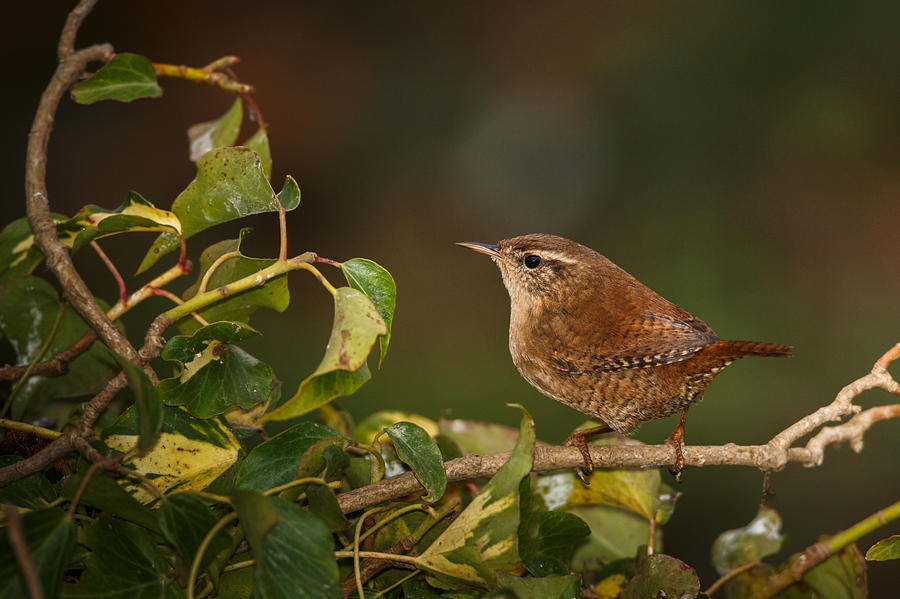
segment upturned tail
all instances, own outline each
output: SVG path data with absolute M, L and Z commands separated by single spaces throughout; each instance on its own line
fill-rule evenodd
M 736 357 L 749 356 L 778 357 L 788 357 L 792 356 L 793 347 L 774 343 L 733 340 L 721 340 L 706 348 L 717 354 L 725 356 L 732 356 Z

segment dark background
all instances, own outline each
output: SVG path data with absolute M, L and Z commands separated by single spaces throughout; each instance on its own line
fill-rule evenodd
M 860 376 L 898 339 L 900 147 L 900 3 L 490 3 L 380 3 L 176 2 L 102 2 L 81 30 L 79 44 L 107 41 L 156 61 L 200 66 L 227 53 L 240 55 L 239 76 L 257 87 L 256 98 L 270 127 L 276 190 L 287 173 L 297 177 L 304 195 L 300 208 L 289 215 L 289 251 L 313 250 L 335 259 L 370 257 L 390 269 L 400 287 L 393 342 L 385 366 L 357 395 L 341 402 L 359 418 L 383 407 L 516 424 L 518 413 L 503 404 L 520 401 L 534 414 L 539 438 L 560 443 L 582 416 L 542 396 L 517 375 L 506 348 L 508 297 L 490 260 L 452 245 L 461 240 L 491 241 L 533 231 L 560 234 L 595 248 L 664 296 L 703 318 L 723 336 L 793 344 L 797 356 L 789 360 L 744 359 L 718 378 L 687 423 L 690 444 L 758 444 L 830 400 L 843 385 Z M 117 207 L 131 188 L 166 209 L 195 173 L 187 158 L 186 127 L 224 114 L 233 98 L 220 90 L 179 80 L 162 80 L 164 98 L 81 107 L 64 100 L 50 147 L 48 181 L 52 209 L 71 215 L 85 202 Z M 860 456 L 845 446 L 829 450 L 821 469 L 790 465 L 772 480 L 787 539 L 781 558 L 900 499 L 898 422 L 871 428 Z M 45 0 L 5 6 L 3 55 L 2 225 L 22 215 L 23 166 L 27 132 L 40 94 L 55 67 L 56 40 L 70 3 Z M 717 534 L 750 521 L 759 503 L 762 475 L 749 468 L 713 467 L 686 471 L 675 516 L 665 531 L 666 551 L 697 567 L 704 587 L 715 579 L 707 555 Z M 309 276 L 291 276 L 293 301 L 285 316 L 260 312 L 253 321 L 266 337 L 248 349 L 271 364 L 290 395 L 319 360 L 331 324 L 330 299 Z M 104 240 L 103 245 L 124 272 L 133 272 L 153 237 L 149 235 Z M 86 250 L 75 259 L 98 294 L 114 302 L 116 288 L 97 258 Z M 269 257 L 277 251 L 276 218 L 253 218 L 252 253 Z M 873 597 L 884 596 L 900 578 L 896 562 L 870 565 Z M 242 227 L 232 223 L 190 239 L 191 256 Z M 158 299 L 124 319 L 134 339 L 165 300 Z M 643 426 L 635 437 L 660 443 L 676 424 L 671 418 Z M 861 396 L 863 407 L 892 401 L 882 390 Z M 861 550 L 898 529 L 895 523 L 859 543 Z M 255 129 L 245 121 L 243 139 Z

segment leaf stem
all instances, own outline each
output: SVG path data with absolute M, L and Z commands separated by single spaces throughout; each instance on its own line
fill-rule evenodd
M 336 288 L 330 284 L 330 283 L 319 270 L 310 264 L 305 263 L 298 266 L 298 268 L 309 271 L 333 296 L 337 294 Z
M 227 524 L 238 517 L 237 512 L 232 512 L 222 518 L 210 529 L 198 548 L 191 566 L 187 582 L 187 599 L 194 599 L 194 588 L 202 557 L 208 548 L 216 534 L 222 530 Z
M 747 571 L 762 565 L 762 562 L 758 561 L 753 561 L 742 565 L 730 571 L 715 581 L 709 586 L 705 592 L 707 595 L 711 595 L 731 579 Z
M 305 484 L 319 484 L 324 486 L 328 486 L 331 484 L 319 477 L 305 477 L 299 479 L 293 480 L 287 483 L 266 490 L 263 494 L 268 496 L 279 493 L 290 488 L 291 488 Z
M 29 433 L 37 437 L 52 440 L 57 438 L 63 435 L 63 433 L 42 427 L 5 418 L 0 418 L 0 428 L 22 432 Z
M 90 243 L 91 246 L 104 263 L 107 268 L 113 276 L 118 286 L 119 292 L 119 301 L 123 302 L 127 301 L 127 292 L 124 280 L 118 270 L 105 252 L 104 252 L 96 241 L 92 240 Z
M 161 63 L 152 63 L 157 75 L 161 76 L 184 79 L 197 82 L 203 82 L 220 87 L 225 90 L 243 94 L 253 93 L 254 89 L 252 85 L 238 83 L 226 75 L 216 71 L 219 69 L 237 62 L 237 57 L 226 57 L 201 68 Z M 228 64 L 223 63 L 230 60 Z
M 360 536 L 359 541 L 363 540 L 391 521 L 407 513 L 420 510 L 427 511 L 432 508 L 429 506 L 422 504 L 413 504 L 415 505 L 406 506 L 391 513 L 377 522 Z M 345 546 L 343 550 L 351 550 L 355 544 L 352 543 Z
M 46 340 L 38 352 L 29 364 L 28 367 L 19 379 L 7 398 L 0 412 L 0 416 L 4 416 L 10 407 L 15 397 L 29 377 L 33 369 L 41 360 L 46 353 L 55 337 L 65 309 L 65 303 L 60 303 L 58 309 L 58 313 Z
M 350 447 L 355 447 L 363 450 L 373 457 L 370 476 L 371 476 L 371 485 L 379 481 L 384 477 L 386 470 L 384 459 L 380 452 L 372 446 L 358 442 L 353 442 Z
M 281 206 L 279 201 L 279 209 L 278 213 L 279 217 L 280 247 L 279 256 L 279 260 L 283 261 L 287 259 L 287 240 L 286 217 L 286 210 Z
M 251 559 L 252 560 L 247 560 L 226 565 L 222 570 L 226 572 L 244 568 L 244 567 L 248 567 L 255 564 L 255 560 Z
M 359 557 L 367 558 L 382 559 L 388 561 L 398 562 L 413 565 L 417 565 L 417 558 L 415 557 L 401 554 L 394 554 L 371 551 L 359 551 L 358 553 Z M 348 558 L 353 557 L 357 553 L 353 551 L 336 551 L 333 555 L 337 558 Z
M 168 319 L 173 322 L 189 314 L 230 296 L 250 289 L 265 284 L 269 279 L 306 266 L 315 259 L 315 253 L 307 252 L 284 261 L 277 261 L 268 267 L 248 276 L 228 284 L 203 293 L 199 293 L 182 304 L 164 313 Z
M 377 597 L 383 596 L 395 588 L 401 585 L 405 582 L 416 576 L 423 571 L 416 569 L 411 573 L 389 586 L 381 590 L 376 596 Z
M 158 288 L 150 288 L 150 291 L 153 295 L 165 297 L 178 305 L 184 304 L 186 302 L 175 294 L 164 289 Z M 210 323 L 196 312 L 191 312 L 191 316 L 201 324 L 201 326 L 206 326 Z
M 194 489 L 190 489 L 183 492 L 186 492 L 214 502 L 221 503 L 231 504 L 231 501 L 229 497 L 208 492 Z
M 180 265 L 175 265 L 152 280 L 137 291 L 128 296 L 124 302 L 120 301 L 116 304 L 107 312 L 107 316 L 112 320 L 116 320 L 133 307 L 154 294 L 153 290 L 162 288 L 173 280 L 186 274 Z
M 241 256 L 241 253 L 238 249 L 221 255 L 212 263 L 204 274 L 197 292 L 198 295 L 206 292 L 208 283 L 215 270 L 224 262 L 232 258 Z

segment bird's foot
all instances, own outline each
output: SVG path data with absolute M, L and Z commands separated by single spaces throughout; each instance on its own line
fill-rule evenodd
M 587 486 L 590 485 L 589 478 L 595 468 L 587 444 L 587 439 L 598 434 L 611 431 L 611 429 L 607 424 L 585 429 L 578 429 L 572 432 L 565 441 L 563 445 L 572 446 L 578 448 L 583 458 L 584 466 L 574 468 L 574 472 L 581 482 Z
M 669 472 L 675 477 L 676 481 L 680 482 L 682 472 L 685 468 L 685 459 L 683 454 L 684 442 L 685 422 L 688 410 L 689 409 L 684 407 L 679 424 L 668 439 L 667 438 L 665 443 L 673 446 L 675 453 L 675 460 L 672 466 L 669 467 Z

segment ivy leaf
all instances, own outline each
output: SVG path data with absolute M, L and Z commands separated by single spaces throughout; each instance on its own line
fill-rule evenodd
M 181 233 L 181 224 L 175 213 L 157 208 L 135 191 L 130 191 L 126 199 L 116 210 L 108 210 L 96 205 L 86 205 L 70 219 L 57 223 L 57 229 L 65 243 L 75 252 L 81 249 L 93 240 L 103 237 L 126 232 L 151 232 L 155 231 L 170 232 L 176 235 Z
M 900 558 L 900 535 L 893 535 L 879 541 L 870 547 L 865 556 L 865 559 L 871 561 L 885 561 Z
M 154 68 L 150 61 L 138 54 L 122 53 L 116 55 L 103 67 L 89 79 L 73 86 L 70 93 L 78 104 L 90 104 L 103 100 L 115 100 L 123 102 L 130 102 L 136 99 L 161 97 L 163 91 L 157 83 L 157 76 Z
M 254 491 L 236 490 L 232 494 L 231 498 L 251 547 L 255 561 L 254 596 L 269 598 L 335 599 L 340 596 L 337 564 L 333 555 L 334 542 L 330 530 L 319 518 L 298 506 L 276 497 L 268 497 Z
M 358 290 L 347 287 L 340 287 L 334 297 L 335 312 L 332 332 L 322 360 L 314 372 L 302 382 L 293 397 L 266 416 L 263 420 L 284 420 L 305 414 L 327 403 L 338 396 L 352 393 L 371 376 L 366 364 L 366 359 L 378 336 L 386 333 L 384 322 L 367 296 Z
M 744 527 L 723 532 L 715 541 L 711 550 L 712 562 L 721 577 L 744 564 L 760 560 L 779 551 L 784 540 L 781 530 L 781 519 L 777 511 L 770 507 L 761 507 L 754 519 Z
M 124 372 L 135 400 L 139 436 L 137 446 L 140 452 L 146 452 L 156 443 L 163 424 L 163 406 L 157 389 L 143 370 L 131 361 L 119 355 L 113 354 L 116 360 Z
M 158 524 L 155 515 L 146 507 L 115 481 L 113 477 L 104 471 L 100 470 L 94 473 L 81 496 L 80 503 L 111 514 L 139 525 L 149 530 L 158 532 Z M 76 473 L 65 481 L 61 490 L 62 497 L 72 500 L 89 469 L 88 463 L 84 460 L 78 460 Z
M 379 339 L 380 345 L 380 351 L 379 368 L 386 355 L 391 336 L 392 321 L 396 305 L 396 286 L 393 278 L 387 270 L 371 260 L 360 258 L 354 258 L 341 264 L 342 270 L 349 285 L 353 288 L 362 291 L 373 303 L 385 323 L 386 331 Z
M 290 299 L 287 277 L 283 275 L 268 280 L 261 285 L 228 297 L 199 312 L 202 317 L 209 322 L 226 321 L 247 323 L 252 313 L 261 308 L 269 308 L 282 313 L 287 307 Z M 254 274 L 276 262 L 276 259 L 262 259 L 246 257 L 242 254 L 225 260 L 220 264 L 208 280 L 206 290 L 212 290 Z M 227 253 L 238 251 L 244 239 L 253 231 L 249 228 L 242 228 L 237 239 L 221 241 L 207 248 L 201 253 L 197 281 L 185 291 L 182 297 L 186 300 L 195 296 L 199 290 L 201 281 L 213 263 Z M 186 318 L 177 323 L 179 330 L 184 334 L 194 333 L 201 325 L 195 320 Z
M 250 147 L 234 147 L 218 148 L 206 153 L 197 163 L 197 176 L 173 202 L 172 211 L 182 223 L 182 235 L 186 239 L 210 227 L 254 214 L 279 211 L 280 207 L 278 200 L 266 176 L 260 157 Z M 171 233 L 163 233 L 151 246 L 138 269 L 138 275 L 154 264 L 160 257 L 180 247 L 178 237 Z M 286 195 L 294 196 L 296 182 L 289 176 L 285 183 Z
M 426 490 L 428 495 L 422 499 L 427 502 L 435 502 L 442 497 L 447 483 L 447 479 L 440 450 L 435 442 L 423 428 L 413 423 L 403 421 L 388 427 L 385 431 L 392 441 L 399 458 L 412 469 L 416 477 Z
M 241 145 L 248 147 L 255 152 L 260 158 L 263 171 L 267 179 L 271 178 L 272 163 L 270 147 L 268 137 L 265 129 L 261 126 L 251 137 L 244 141 Z
M 621 599 L 645 599 L 649 597 L 658 597 L 661 591 L 665 597 L 696 597 L 700 590 L 700 584 L 696 573 L 690 566 L 675 558 L 667 555 L 656 553 L 649 556 L 642 552 L 637 555 L 635 576 L 626 585 L 621 595 Z
M 298 462 L 303 454 L 314 445 L 317 441 L 328 438 L 340 437 L 339 433 L 330 427 L 314 422 L 302 422 L 287 429 L 253 448 L 241 464 L 234 484 L 237 489 L 264 491 L 289 482 L 297 476 Z
M 17 356 L 17 364 L 28 364 L 33 360 L 48 337 L 58 314 L 59 296 L 51 284 L 37 276 L 13 277 L 0 284 L 0 330 L 10 343 Z M 23 386 L 13 402 L 11 415 L 18 420 L 27 420 L 42 414 L 43 407 L 51 398 L 56 400 L 96 393 L 119 369 L 102 343 L 95 343 L 91 348 L 71 362 L 67 373 L 54 377 L 32 376 Z M 74 309 L 66 306 L 55 335 L 44 356 L 48 357 L 72 345 L 88 330 L 88 326 Z M 108 305 L 100 301 L 101 308 L 107 309 Z
M 422 428 L 431 437 L 436 437 L 439 433 L 438 425 L 432 420 L 418 414 L 396 410 L 380 410 L 369 415 L 357 425 L 354 437 L 357 441 L 371 445 L 377 435 L 381 433 L 385 428 L 402 421 L 410 422 Z
M 168 543 L 176 550 L 182 561 L 182 565 L 189 569 L 204 538 L 216 523 L 218 519 L 212 512 L 207 504 L 198 496 L 188 493 L 176 493 L 165 496 L 158 511 L 159 527 Z M 228 547 L 230 538 L 223 530 L 213 538 L 200 563 L 201 572 L 219 551 Z
M 517 599 L 578 599 L 581 595 L 580 576 L 573 574 L 536 578 L 532 577 L 524 578 L 503 572 L 499 572 L 497 576 L 498 583 L 501 588 L 511 590 Z
M 566 512 L 577 516 L 587 523 L 591 530 L 591 534 L 585 543 L 578 547 L 572 559 L 572 570 L 577 571 L 599 571 L 612 562 L 625 558 L 632 558 L 640 546 L 646 545 L 649 535 L 650 524 L 648 520 L 632 512 L 606 506 L 597 505 L 566 508 Z M 657 527 L 654 543 L 656 547 L 660 547 L 662 539 L 661 528 Z
M 195 124 L 189 127 L 187 131 L 189 143 L 189 157 L 192 162 L 196 162 L 212 149 L 221 147 L 232 146 L 238 137 L 242 121 L 243 111 L 243 104 L 239 96 L 226 113 L 216 120 Z
M 570 565 L 574 552 L 578 546 L 591 532 L 589 526 L 576 515 L 563 512 L 548 511 L 543 499 L 532 492 L 532 481 L 530 477 L 524 477 L 520 484 L 520 522 L 518 530 L 519 553 L 526 568 L 535 576 L 565 575 L 571 571 Z
M 163 492 L 176 486 L 181 490 L 203 490 L 237 461 L 240 445 L 231 429 L 222 418 L 196 419 L 183 409 L 163 406 L 163 422 L 159 438 L 150 451 L 127 461 L 140 473 L 150 477 L 156 486 Z M 131 405 L 113 425 L 103 431 L 103 439 L 107 446 L 122 452 L 130 450 L 137 443 L 137 411 Z M 157 499 L 142 487 L 136 485 L 132 487 L 135 498 L 147 502 Z
M 76 527 L 73 520 L 60 508 L 48 508 L 27 513 L 22 518 L 22 523 L 28 548 L 44 593 L 46 597 L 54 597 L 58 594 L 62 579 L 76 543 Z M 9 535 L 4 532 L 0 539 L 0 597 L 7 598 L 28 597 L 27 587 L 19 569 L 17 560 L 9 543 Z
M 459 516 L 416 560 L 418 566 L 435 574 L 442 585 L 453 586 L 463 585 L 490 588 L 496 587 L 496 576 L 499 571 L 518 572 L 522 568 L 517 549 L 517 531 L 519 523 L 519 482 L 530 471 L 535 440 L 533 421 L 523 407 L 519 438 L 508 460 L 498 471 Z
M 0 283 L 12 277 L 29 275 L 43 260 L 43 255 L 34 244 L 33 234 L 28 219 L 24 217 L 13 221 L 0 231 Z M 52 219 L 56 222 L 67 220 L 64 215 L 52 214 Z
M 193 415 L 199 418 L 208 418 L 221 414 L 233 405 L 248 409 L 258 404 L 269 401 L 275 384 L 271 367 L 231 344 L 260 334 L 256 330 L 242 323 L 222 321 L 201 327 L 191 335 L 181 335 L 171 338 L 161 352 L 161 357 L 176 364 L 176 375 L 162 381 L 158 385 L 164 404 L 172 406 L 183 405 Z
M 46 507 L 57 498 L 57 493 L 50 481 L 41 473 L 37 472 L 16 481 L 10 483 L 0 488 L 0 503 L 8 503 L 34 510 Z M 0 459 L 0 468 L 4 468 L 22 460 L 20 456 L 2 455 Z

